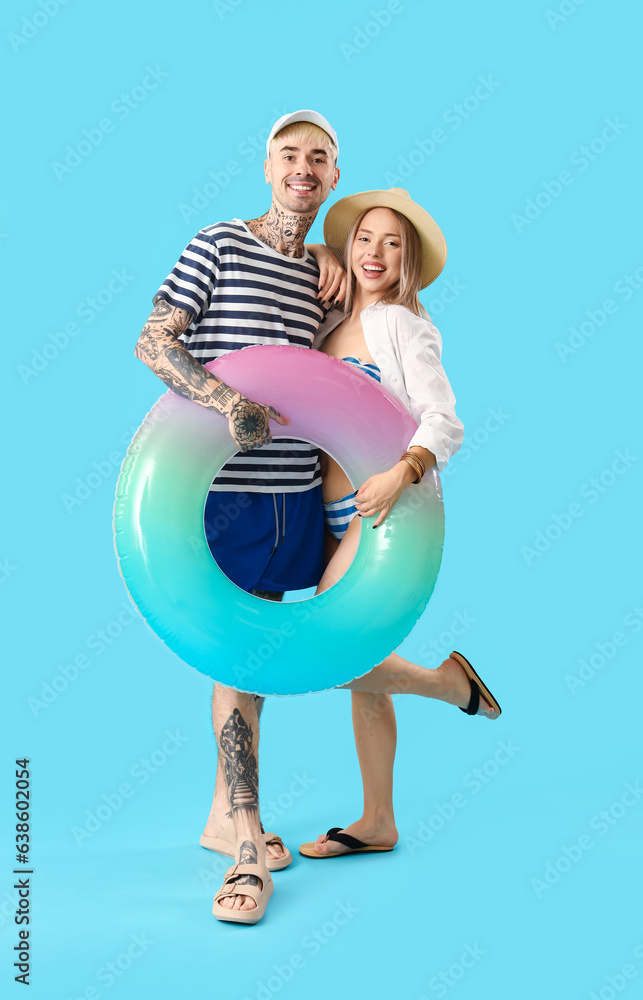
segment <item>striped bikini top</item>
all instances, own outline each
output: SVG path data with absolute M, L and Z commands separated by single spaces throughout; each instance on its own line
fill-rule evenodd
M 367 375 L 375 379 L 376 381 L 381 382 L 380 371 L 379 367 L 375 364 L 366 362 L 353 357 L 345 357 L 340 360 L 348 362 L 357 367 Z

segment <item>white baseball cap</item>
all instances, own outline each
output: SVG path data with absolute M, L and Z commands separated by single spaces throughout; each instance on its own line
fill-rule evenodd
M 321 115 L 313 110 L 304 109 L 291 113 L 285 115 L 274 124 L 271 130 L 266 144 L 267 158 L 270 154 L 270 144 L 275 135 L 287 126 L 299 122 L 307 122 L 316 125 L 326 132 L 333 142 L 338 152 L 338 143 L 336 134 L 334 130 L 327 120 Z

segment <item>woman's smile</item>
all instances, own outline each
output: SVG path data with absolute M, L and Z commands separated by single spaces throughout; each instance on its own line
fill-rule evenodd
M 367 261 L 361 264 L 361 267 L 364 273 L 365 278 L 369 279 L 378 278 L 386 271 L 386 267 L 383 265 L 374 261 Z
M 358 284 L 364 292 L 379 297 L 398 282 L 400 278 L 402 251 L 402 237 L 398 220 L 393 212 L 386 208 L 375 208 L 366 214 L 354 238 L 351 256 L 351 265 Z

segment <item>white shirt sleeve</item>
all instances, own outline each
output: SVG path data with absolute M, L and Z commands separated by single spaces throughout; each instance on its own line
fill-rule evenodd
M 411 413 L 419 426 L 407 447 L 417 445 L 427 449 L 435 455 L 438 471 L 441 472 L 462 444 L 464 429 L 455 412 L 455 397 L 441 363 L 442 342 L 439 332 L 428 318 L 417 316 L 405 307 L 397 306 L 388 310 L 389 332 L 397 346 L 406 391 L 409 397 Z

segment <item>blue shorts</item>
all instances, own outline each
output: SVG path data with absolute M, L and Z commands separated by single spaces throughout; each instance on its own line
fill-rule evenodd
M 207 541 L 213 556 L 221 569 L 236 585 L 245 590 L 288 591 L 301 590 L 316 586 L 324 572 L 324 523 L 320 486 L 298 493 L 245 493 L 210 491 L 205 504 L 204 523 Z

